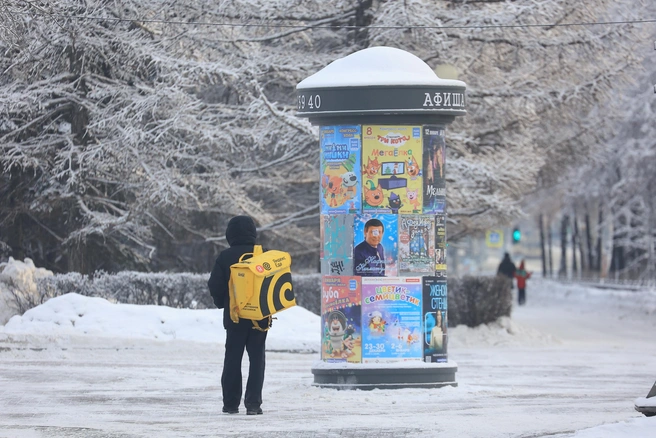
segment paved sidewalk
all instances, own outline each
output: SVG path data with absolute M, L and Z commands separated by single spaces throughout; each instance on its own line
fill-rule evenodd
M 263 416 L 229 415 L 221 414 L 220 370 L 223 351 L 221 346 L 180 341 L 166 342 L 80 338 L 52 340 L 0 334 L 0 437 L 201 437 L 224 436 L 311 437 L 319 438 L 337 436 L 368 437 L 436 436 L 448 433 L 449 437 L 567 436 L 580 429 L 637 417 L 631 403 L 647 389 L 641 382 L 653 380 L 653 371 L 656 367 L 656 352 L 632 344 L 622 347 L 595 346 L 591 348 L 571 347 L 557 343 L 544 347 L 459 348 L 450 355 L 459 364 L 458 387 L 433 390 L 410 389 L 387 391 L 338 391 L 314 388 L 310 371 L 315 355 L 268 353 Z

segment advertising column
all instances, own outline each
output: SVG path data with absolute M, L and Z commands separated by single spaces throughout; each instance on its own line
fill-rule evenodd
M 438 126 L 368 125 L 336 125 L 320 127 L 321 151 L 321 197 L 322 347 L 322 360 L 329 362 L 365 363 L 407 361 L 447 362 L 446 229 L 445 156 L 444 128 Z

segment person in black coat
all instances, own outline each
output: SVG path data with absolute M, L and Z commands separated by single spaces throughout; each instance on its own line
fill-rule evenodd
M 230 299 L 228 286 L 230 275 L 230 266 L 239 262 L 240 257 L 247 253 L 252 253 L 256 243 L 257 233 L 256 227 L 252 218 L 248 216 L 237 216 L 230 219 L 226 231 L 226 239 L 230 247 L 222 251 L 216 259 L 208 284 L 210 293 L 217 308 L 223 309 L 223 324 L 226 330 L 225 354 L 223 370 L 221 381 L 223 397 L 223 413 L 238 414 L 242 393 L 242 382 L 241 365 L 244 349 L 248 352 L 250 366 L 244 399 L 244 403 L 248 415 L 261 414 L 262 394 L 265 366 L 265 344 L 267 332 L 256 330 L 252 321 L 240 318 L 239 323 L 234 323 L 230 317 Z M 262 329 L 266 329 L 269 324 L 269 318 L 257 322 Z
M 510 279 L 514 279 L 516 268 L 515 264 L 511 260 L 509 253 L 506 252 L 503 259 L 500 264 L 498 268 L 497 275 L 504 275 Z

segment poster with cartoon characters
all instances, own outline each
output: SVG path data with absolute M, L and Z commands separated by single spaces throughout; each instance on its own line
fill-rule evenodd
M 365 277 L 388 277 L 398 275 L 397 261 L 398 255 L 398 216 L 389 214 L 363 214 L 354 216 L 353 263 L 353 275 Z
M 361 278 L 352 276 L 322 276 L 322 299 L 321 304 L 322 338 L 321 359 L 328 362 L 343 362 L 360 363 L 362 359 L 362 324 L 361 301 Z
M 432 215 L 399 215 L 399 222 L 398 226 L 399 232 L 398 255 L 399 275 L 433 275 L 435 267 L 434 265 L 435 231 L 435 217 Z
M 437 276 L 446 277 L 447 264 L 446 257 L 447 253 L 446 238 L 446 216 L 443 214 L 437 214 L 435 217 L 435 270 Z
M 362 204 L 363 212 L 396 214 L 422 213 L 422 193 L 423 189 L 422 174 L 422 130 L 420 126 L 377 126 L 365 125 L 361 128 L 363 133 L 362 148 L 362 176 L 363 200 Z
M 444 128 L 436 126 L 423 126 L 423 213 L 428 214 L 445 213 L 446 209 L 446 188 L 445 171 L 446 149 L 444 134 Z
M 447 288 L 447 282 L 445 278 L 440 278 L 426 275 L 423 279 L 423 322 L 424 334 L 423 338 L 424 348 L 424 361 L 428 363 L 447 361 L 447 315 L 448 311 Z
M 320 164 L 321 176 L 320 180 L 321 202 L 321 214 L 330 214 L 360 213 L 361 209 L 361 133 L 360 124 L 351 126 L 321 126 L 320 131 L 320 143 L 321 147 Z
M 339 214 L 337 215 L 321 215 L 320 223 L 321 243 L 321 273 L 324 275 L 353 275 L 353 263 L 354 215 L 350 214 Z
M 423 347 L 422 312 L 422 282 L 421 277 L 404 277 L 370 278 L 362 278 L 362 362 L 366 363 L 422 360 Z

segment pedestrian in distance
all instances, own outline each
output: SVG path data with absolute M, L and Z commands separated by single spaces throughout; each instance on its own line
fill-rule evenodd
M 530 278 L 532 273 L 525 270 L 525 264 L 524 260 L 522 260 L 519 267 L 514 274 L 517 281 L 518 293 L 518 305 L 524 305 L 526 301 L 526 281 Z
M 499 266 L 497 271 L 497 275 L 503 275 L 507 277 L 512 280 L 514 278 L 516 270 L 516 266 L 511 259 L 509 254 L 510 253 L 506 252 Z
M 265 369 L 265 346 L 267 331 L 256 330 L 252 320 L 240 318 L 237 324 L 230 319 L 230 300 L 229 285 L 231 265 L 237 263 L 244 254 L 253 253 L 257 237 L 256 225 L 250 216 L 237 216 L 230 219 L 226 229 L 226 239 L 230 247 L 222 251 L 217 257 L 208 282 L 209 291 L 217 308 L 223 309 L 223 325 L 226 330 L 225 355 L 221 382 L 223 398 L 223 413 L 238 414 L 242 395 L 242 380 L 241 365 L 244 349 L 247 351 L 250 365 L 244 400 L 247 415 L 262 414 L 262 392 Z M 256 322 L 261 329 L 268 329 L 270 321 L 269 317 Z
M 511 294 L 512 294 L 513 285 L 514 281 L 514 276 L 516 269 L 515 265 L 511 259 L 509 254 L 510 253 L 506 252 L 498 268 L 496 276 L 503 279 L 504 288 Z

